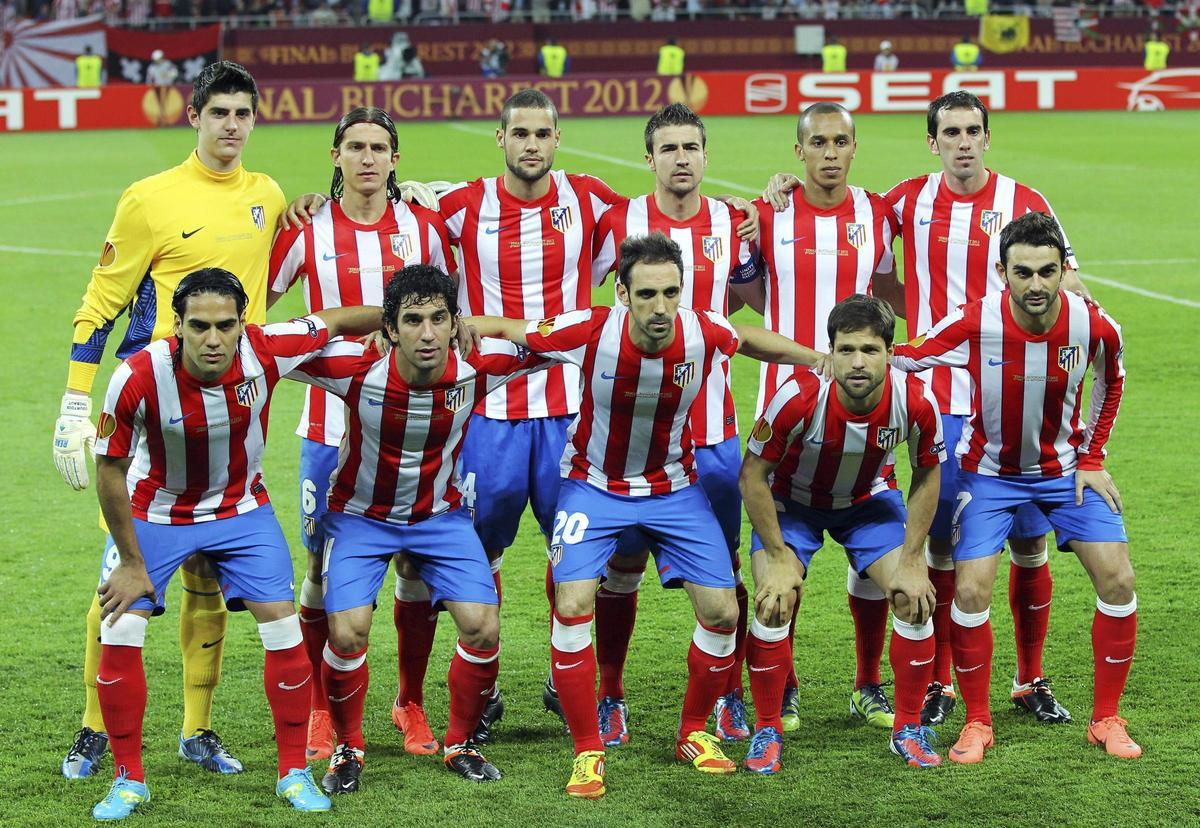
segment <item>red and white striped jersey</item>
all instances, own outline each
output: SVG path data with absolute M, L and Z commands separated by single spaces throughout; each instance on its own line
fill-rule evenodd
M 962 469 L 992 476 L 1063 477 L 1079 469 L 1094 470 L 1102 467 L 1105 445 L 1115 421 L 1124 384 L 1123 345 L 1120 327 L 1099 307 L 1070 292 L 1060 291 L 1060 315 L 1046 335 L 1032 335 L 1021 328 L 1012 316 L 1007 288 L 954 311 L 922 338 L 896 348 L 894 363 L 906 371 L 946 365 L 965 367 L 972 384 L 972 414 L 965 426 L 956 452 Z M 1088 363 L 1093 366 L 1092 396 L 1086 427 L 1080 424 L 1081 397 Z
M 107 457 L 133 457 L 127 478 L 133 517 L 155 524 L 190 524 L 220 519 L 247 512 L 270 502 L 262 480 L 262 458 L 266 441 L 271 394 L 280 377 L 314 357 L 328 341 L 328 330 L 318 317 L 309 317 L 263 327 L 247 325 L 230 369 L 216 381 L 203 384 L 177 363 L 178 338 L 155 341 L 117 367 L 112 377 L 98 422 L 95 453 Z
M 612 207 L 601 219 L 596 235 L 596 253 L 592 263 L 593 283 L 601 284 L 609 272 L 615 270 L 620 245 L 627 237 L 662 232 L 681 246 L 684 269 L 682 306 L 699 311 L 712 311 L 728 316 L 728 283 L 748 280 L 757 274 L 756 258 L 749 245 L 736 236 L 736 228 L 745 218 L 744 214 L 713 198 L 702 197 L 700 211 L 690 219 L 678 221 L 663 215 L 651 194 Z M 692 409 L 691 429 L 696 446 L 714 445 L 737 435 L 737 421 L 731 390 L 730 363 L 725 361 L 720 370 L 710 373 L 702 397 Z
M 689 410 L 701 392 L 708 374 L 718 368 L 737 350 L 738 336 L 723 316 L 712 311 L 697 312 L 681 307 L 677 313 L 674 341 L 660 353 L 648 354 L 633 344 L 627 328 L 631 322 L 628 309 L 621 306 L 575 311 L 528 324 L 527 347 L 552 359 L 576 365 L 583 373 L 582 401 L 579 415 L 571 424 L 561 466 L 563 476 L 584 481 L 617 494 L 639 496 L 663 494 L 685 488 L 696 480 Z
M 328 509 L 397 524 L 414 524 L 458 507 L 462 497 L 457 485 L 456 463 L 473 408 L 490 391 L 508 381 L 548 365 L 547 359 L 523 352 L 507 342 L 485 339 L 481 347 L 464 359 L 451 349 L 443 375 L 430 386 L 410 387 L 401 376 L 392 356 L 384 356 L 356 341 L 335 341 L 318 357 L 292 372 L 289 377 L 323 388 L 344 400 L 348 411 L 348 431 L 341 445 L 329 495 Z
M 1004 289 L 994 265 L 999 261 L 999 232 L 1012 220 L 1032 211 L 1054 213 L 1040 192 L 990 170 L 985 188 L 970 196 L 957 195 L 948 188 L 941 172 L 911 178 L 896 185 L 884 196 L 892 206 L 903 243 L 905 296 L 909 337 L 925 333 L 958 307 Z M 942 367 L 926 376 L 943 413 L 962 415 L 971 413 L 969 381 L 965 372 Z M 1079 269 L 1068 240 L 1066 266 Z
M 303 230 L 290 227 L 282 231 L 273 244 L 269 269 L 270 291 L 284 293 L 299 279 L 303 280 L 305 306 L 310 313 L 329 308 L 382 304 L 384 289 L 393 274 L 409 264 L 430 264 L 452 275 L 456 269 L 444 223 L 437 213 L 414 203 L 391 202 L 378 223 L 363 225 L 347 217 L 336 199 L 326 202 Z M 346 427 L 342 402 L 327 392 L 311 386 L 306 389 L 305 403 L 296 432 L 301 437 L 331 446 L 338 445 Z
M 790 205 L 780 213 L 761 199 L 755 202 L 760 218 L 760 245 L 766 269 L 764 326 L 817 351 L 828 351 L 827 319 L 835 303 L 853 294 L 867 292 L 875 272 L 889 272 L 893 266 L 892 252 L 893 224 L 891 210 L 882 197 L 851 185 L 844 202 L 831 210 L 817 209 L 805 201 L 802 187 L 792 191 Z M 763 363 L 760 370 L 760 384 L 756 412 L 761 413 L 771 394 L 798 371 L 791 366 Z
M 459 186 L 440 197 L 440 211 L 447 224 L 450 238 L 460 251 L 459 300 L 463 315 L 491 315 L 517 319 L 540 319 L 591 306 L 591 260 L 596 223 L 608 206 L 625 200 L 597 178 L 551 170 L 549 191 L 542 199 L 522 202 L 507 192 L 502 177 L 482 178 Z M 492 419 L 511 420 L 570 415 L 579 411 L 579 370 L 573 365 L 562 365 L 529 377 L 517 378 L 489 397 L 479 411 Z
M 769 478 L 776 497 L 816 508 L 841 509 L 864 501 L 880 492 L 896 488 L 894 448 L 907 441 L 912 467 L 933 467 L 947 459 L 936 400 L 918 377 L 890 367 L 882 399 L 869 414 L 857 415 L 847 410 L 836 395 L 837 383 L 804 369 L 777 390 L 752 432 L 746 450 L 778 465 Z

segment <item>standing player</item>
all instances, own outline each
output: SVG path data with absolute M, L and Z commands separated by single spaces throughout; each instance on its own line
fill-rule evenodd
M 1054 214 L 1042 194 L 986 167 L 983 158 L 990 145 L 987 108 L 973 93 L 958 91 L 931 101 L 927 115 L 928 148 L 942 160 L 943 171 L 909 179 L 891 188 L 886 197 L 893 206 L 904 246 L 904 286 L 899 285 L 893 272 L 876 280 L 876 293 L 906 311 L 910 338 L 925 333 L 959 307 L 1001 290 L 1004 284 L 997 269 L 1000 233 L 1007 223 L 1032 211 Z M 1041 663 L 1049 619 L 1053 585 L 1044 538 L 1051 526 L 1032 504 L 1019 510 L 1010 539 L 1009 599 L 1017 644 L 1017 671 L 1011 691 L 1014 704 L 1045 722 L 1070 722 L 1070 713 L 1056 701 Z M 955 567 L 952 560 L 951 522 L 958 499 L 957 460 L 944 464 L 939 508 L 932 525 L 928 547 L 930 575 L 938 594 L 938 613 L 934 623 L 939 651 L 922 718 L 926 724 L 939 724 L 954 707 L 955 695 L 950 678 L 950 607 L 955 594 Z M 943 432 L 949 446 L 957 443 L 972 404 L 967 371 L 940 367 L 927 376 L 943 416 Z M 1065 249 L 1063 287 L 1087 295 L 1075 272 L 1079 268 L 1068 242 Z
M 1010 222 L 1000 234 L 997 274 L 1006 286 L 947 315 L 922 338 L 896 349 L 896 364 L 908 371 L 946 365 L 965 368 L 971 380 L 973 411 L 958 444 L 960 490 L 952 527 L 957 588 L 951 611 L 953 659 L 966 710 L 966 725 L 949 755 L 954 762 L 978 763 L 995 741 L 988 701 L 993 648 L 989 610 L 999 551 L 1022 507 L 1034 506 L 1053 525 L 1059 549 L 1073 551 L 1089 574 L 1098 595 L 1093 623 L 1094 705 L 1087 738 L 1118 758 L 1138 758 L 1142 749 L 1130 739 L 1117 709 L 1134 653 L 1137 623 L 1134 581 L 1117 488 L 1102 465 L 1124 386 L 1121 329 L 1099 307 L 1061 288 L 1069 249 L 1055 218 L 1035 211 Z M 1086 424 L 1081 423 L 1080 403 L 1088 364 L 1094 367 L 1091 402 Z
M 316 355 L 333 335 L 369 333 L 378 323 L 377 308 L 343 309 L 264 328 L 244 324 L 249 298 L 230 271 L 207 267 L 186 276 L 172 295 L 175 337 L 154 342 L 120 365 L 113 374 L 96 432 L 97 488 L 103 515 L 111 531 L 97 594 L 108 622 L 102 626 L 98 690 L 104 723 L 111 742 L 116 776 L 109 793 L 92 811 L 97 820 L 122 820 L 149 799 L 142 763 L 142 729 L 148 691 L 141 653 L 149 617 L 163 613 L 168 580 L 188 557 L 199 552 L 213 562 L 231 609 L 248 609 L 255 619 L 266 652 L 264 686 L 272 712 L 278 751 L 278 794 L 300 811 L 326 811 L 331 804 L 318 790 L 305 764 L 304 745 L 311 674 L 293 601 L 291 557 L 262 480 L 261 460 L 265 447 L 272 390 L 283 374 Z
M 871 579 L 889 597 L 893 610 L 890 659 L 895 677 L 896 710 L 890 748 L 912 766 L 926 768 L 941 764 L 931 745 L 932 731 L 920 725 L 920 710 L 934 655 L 932 616 L 936 598 L 926 572 L 923 543 L 938 500 L 938 465 L 947 459 L 936 404 L 921 380 L 889 366 L 896 318 L 883 301 L 857 293 L 835 305 L 827 321 L 832 379 L 800 371 L 775 392 L 751 436 L 741 472 L 742 491 L 754 530 L 751 561 L 756 585 L 756 610 L 747 650 L 758 727 L 743 766 L 762 775 L 781 771 L 782 731 L 780 705 L 791 660 L 789 619 L 798 606 L 803 580 L 826 532 L 844 546 L 853 570 Z M 907 440 L 913 476 L 907 512 L 892 471 L 895 447 Z
M 460 253 L 459 294 L 464 315 L 489 314 L 517 319 L 548 317 L 590 306 L 590 266 L 596 221 L 610 205 L 624 200 L 598 178 L 551 170 L 560 137 L 555 106 L 542 92 L 529 88 L 510 97 L 504 105 L 495 141 L 504 154 L 506 173 L 461 185 L 440 197 L 440 212 Z M 558 465 L 566 440 L 566 430 L 579 408 L 579 369 L 569 364 L 508 382 L 481 404 L 462 450 L 462 492 L 492 566 L 498 593 L 503 552 L 514 541 L 526 504 L 530 505 L 544 537 L 550 538 L 559 485 Z M 498 689 L 489 702 L 477 735 L 481 742 L 490 738 L 490 728 L 504 711 Z M 561 713 L 549 681 L 544 696 L 548 709 Z
M 546 365 L 542 358 L 520 355 L 506 342 L 463 358 L 449 349 L 458 328 L 457 290 L 448 276 L 431 265 L 408 265 L 389 280 L 384 297 L 384 331 L 393 348 L 387 356 L 356 342 L 342 342 L 292 375 L 344 398 L 349 419 L 321 528 L 325 609 L 328 614 L 329 634 L 321 670 L 339 743 L 322 784 L 329 794 L 357 792 L 364 763 L 363 711 L 369 680 L 366 652 L 376 596 L 394 554 L 403 551 L 428 588 L 433 606 L 448 610 L 458 629 L 458 642 L 449 673 L 449 721 L 444 739 L 445 767 L 478 783 L 500 779 L 500 774 L 470 739 L 498 675 L 499 637 L 498 597 L 484 551 L 473 529 L 454 468 L 474 405 L 503 382 Z
M 616 265 L 617 251 L 625 238 L 662 231 L 680 246 L 685 269 L 681 307 L 729 316 L 728 287 L 756 278 L 757 268 L 751 246 L 735 232 L 746 216 L 720 200 L 700 195 L 700 187 L 707 164 L 706 133 L 702 120 L 684 104 L 677 103 L 659 110 L 645 125 L 646 162 L 655 175 L 655 192 L 614 206 L 601 217 L 596 235 L 597 251 L 592 263 L 593 282 L 600 283 Z M 736 482 L 741 455 L 731 388 L 730 367 L 727 361 L 709 374 L 702 397 L 692 409 L 690 426 L 696 450 L 698 480 L 714 509 L 733 562 L 739 611 L 734 666 L 728 673 L 728 683 L 714 711 L 717 736 L 731 740 L 748 738 L 741 680 L 747 613 L 747 593 L 741 579 L 738 553 L 741 525 L 741 501 Z M 638 594 L 648 556 L 644 537 L 632 531 L 623 535 L 607 567 L 596 605 L 596 653 L 600 676 L 598 713 L 602 740 L 607 747 L 628 742 L 627 713 L 622 676 L 636 617 Z
M 265 323 L 266 275 L 273 228 L 285 205 L 279 186 L 265 174 L 247 172 L 241 165 L 241 154 L 255 124 L 258 96 L 254 79 L 236 63 L 220 62 L 205 68 L 195 80 L 187 116 L 197 132 L 197 148 L 184 163 L 163 173 L 135 182 L 124 192 L 74 322 L 74 336 L 66 390 L 54 436 L 54 460 L 61 475 L 76 491 L 87 487 L 86 446 L 92 435 L 90 393 L 105 345 L 117 318 L 128 308 L 131 320 L 116 355 L 123 359 L 172 332 L 171 297 L 183 276 L 202 267 L 215 266 L 242 274 L 250 300 L 246 316 L 251 323 Z M 211 724 L 212 699 L 220 672 L 226 617 L 220 584 L 204 559 L 193 559 L 182 567 L 183 596 L 180 608 L 180 641 L 184 664 L 184 712 L 179 753 L 211 771 L 239 773 L 243 766 L 225 751 Z M 94 599 L 88 614 L 84 669 L 86 700 L 82 726 L 61 767 L 67 779 L 94 775 L 108 744 L 94 685 L 100 654 L 100 606 Z
M 737 608 L 728 546 L 703 490 L 697 485 L 689 411 L 706 386 L 707 377 L 737 350 L 760 359 L 815 365 L 821 356 L 785 338 L 749 325 L 733 329 L 721 314 L 679 308 L 683 290 L 683 261 L 679 246 L 660 233 L 626 239 L 619 250 L 617 307 L 588 309 L 530 322 L 492 317 L 469 318 L 482 335 L 500 336 L 556 360 L 575 364 L 582 372 L 582 404 L 561 461 L 563 481 L 549 549 L 555 587 L 555 606 L 551 639 L 552 672 L 577 753 L 567 794 L 592 799 L 604 795 L 604 755 L 595 703 L 596 663 L 590 631 L 599 580 L 622 532 L 636 527 L 656 548 L 658 571 L 664 586 L 684 586 L 698 619 L 687 661 L 689 676 L 676 743 L 675 757 L 706 773 L 733 773 L 737 766 L 723 755 L 718 739 L 703 731 L 708 715 L 727 682 L 722 673 L 732 668 Z
M 310 312 L 332 307 L 382 304 L 386 282 L 409 263 L 429 264 L 449 274 L 455 270 L 443 221 L 435 211 L 403 201 L 394 173 L 399 156 L 397 130 L 390 116 L 382 109 L 358 107 L 345 115 L 336 127 L 330 152 L 334 167 L 330 201 L 324 203 L 305 225 L 285 227 L 276 240 L 271 255 L 269 306 L 299 279 L 303 279 L 305 304 Z M 308 743 L 309 759 L 329 758 L 334 746 L 328 703 L 319 675 L 328 632 L 321 585 L 321 541 L 316 528 L 325 512 L 330 478 L 337 464 L 338 447 L 345 432 L 344 406 L 336 396 L 317 387 L 308 387 L 298 433 L 301 437 L 300 468 L 301 536 L 309 553 L 307 575 L 300 591 L 300 611 L 308 654 L 314 669 L 313 706 Z M 405 736 L 405 749 L 411 753 L 430 754 L 438 750 L 423 709 L 422 687 L 436 622 L 424 584 L 411 573 L 397 580 L 394 617 L 399 643 L 400 691 L 391 716 Z
M 839 104 L 822 102 L 806 107 L 797 124 L 796 156 L 804 163 L 804 182 L 792 176 L 785 178 L 795 189 L 759 203 L 762 253 L 766 267 L 764 321 L 767 327 L 819 351 L 828 350 L 827 318 L 836 303 L 856 293 L 866 293 L 875 275 L 894 269 L 891 249 L 893 226 L 890 208 L 881 197 L 846 182 L 857 147 L 855 126 L 849 112 Z M 886 597 L 874 580 L 862 576 L 852 566 L 847 577 L 848 603 L 855 629 L 857 671 L 849 710 L 872 726 L 891 729 L 895 723 L 892 708 L 882 687 L 880 668 L 887 630 L 888 607 Z M 763 413 L 767 400 L 795 373 L 775 365 L 762 365 L 757 410 Z M 790 668 L 783 703 L 783 729 L 790 731 L 799 728 L 799 704 L 794 668 Z

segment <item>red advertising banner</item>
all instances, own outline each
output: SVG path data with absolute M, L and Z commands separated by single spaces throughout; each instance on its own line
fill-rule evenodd
M 117 81 L 142 84 L 146 79 L 146 71 L 154 51 L 162 51 L 165 59 L 173 63 L 179 72 L 179 82 L 190 83 L 208 64 L 217 61 L 220 45 L 220 25 L 212 25 L 195 29 L 178 31 L 150 31 L 113 27 L 106 27 L 108 77 L 110 83 Z
M 922 112 L 933 97 L 961 88 L 976 93 L 995 111 L 1078 110 L 1147 111 L 1200 108 L 1200 67 L 1149 72 L 1139 69 L 1018 69 L 964 73 L 941 71 L 813 73 L 791 72 L 699 72 L 672 79 L 649 75 L 581 76 L 559 79 L 536 78 L 418 80 L 392 83 L 265 82 L 260 85 L 260 124 L 333 123 L 355 106 L 377 106 L 387 109 L 396 120 L 498 119 L 504 101 L 514 92 L 533 85 L 553 99 L 563 117 L 647 115 L 672 102 L 686 102 L 702 115 L 793 114 L 817 100 L 833 100 L 858 113 Z M 184 124 L 186 87 L 162 89 L 130 84 L 90 89 L 48 89 L 0 90 L 0 132 L 51 130 L 130 128 Z

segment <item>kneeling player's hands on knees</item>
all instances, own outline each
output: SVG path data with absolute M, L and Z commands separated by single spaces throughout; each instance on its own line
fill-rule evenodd
M 1119 514 L 1123 513 L 1123 506 L 1119 492 L 1112 478 L 1106 470 L 1077 470 L 1076 475 L 1076 505 L 1082 505 L 1084 498 L 1084 488 L 1090 488 L 1098 493 L 1105 501 L 1113 512 Z
M 140 564 L 130 564 L 123 562 L 115 567 L 109 578 L 96 589 L 100 599 L 102 618 L 106 618 L 110 626 L 127 610 L 132 603 L 142 597 L 146 597 L 157 604 L 156 592 L 144 566 Z
M 798 564 L 793 556 L 789 554 L 786 559 L 778 560 L 768 557 L 761 578 L 756 579 L 755 606 L 756 615 L 761 619 L 778 619 L 770 622 L 777 626 L 789 623 L 803 586 L 803 577 Z

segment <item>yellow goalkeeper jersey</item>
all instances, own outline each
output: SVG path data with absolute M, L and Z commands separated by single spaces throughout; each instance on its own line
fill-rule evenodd
M 129 309 L 129 324 L 116 354 L 123 360 L 150 342 L 173 334 L 174 313 L 171 306 L 173 291 L 187 274 L 205 267 L 221 267 L 239 277 L 248 295 L 247 323 L 265 323 L 269 256 L 277 220 L 287 205 L 279 185 L 267 174 L 247 172 L 242 166 L 228 173 L 216 172 L 203 165 L 194 151 L 181 165 L 133 183 L 123 194 L 75 319 L 68 387 L 89 394 L 108 337 L 118 316 Z

